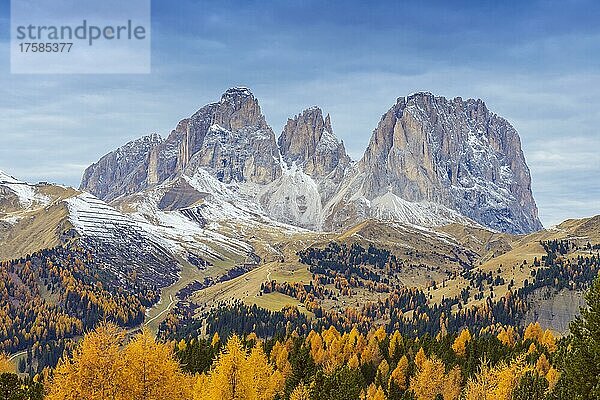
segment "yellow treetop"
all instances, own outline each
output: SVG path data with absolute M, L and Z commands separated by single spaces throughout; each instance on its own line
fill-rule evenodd
M 293 390 L 290 396 L 290 400 L 310 400 L 310 393 L 309 389 L 305 385 L 301 383 Z
M 0 373 L 10 372 L 14 372 L 14 369 L 12 364 L 9 360 L 8 356 L 4 353 L 0 353 Z
M 463 330 L 462 330 L 458 337 L 455 340 L 452 346 L 452 348 L 457 355 L 461 356 L 465 356 L 466 352 L 466 345 L 471 339 L 472 338 L 470 333 L 468 329 L 467 328 Z
M 524 334 L 524 340 L 531 339 L 535 340 L 540 343 L 544 342 L 543 341 L 543 337 L 544 333 L 538 321 L 535 323 L 530 323 L 526 328 Z
M 409 363 L 407 357 L 404 355 L 399 361 L 396 367 L 392 372 L 390 377 L 390 381 L 392 381 L 402 390 L 407 390 L 407 383 L 408 371 Z

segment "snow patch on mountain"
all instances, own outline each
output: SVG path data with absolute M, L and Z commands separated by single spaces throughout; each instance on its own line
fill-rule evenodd
M 472 223 L 469 219 L 454 211 L 440 204 L 427 201 L 411 202 L 403 199 L 389 191 L 388 193 L 371 200 L 372 215 L 379 219 L 401 221 L 421 226 L 438 226 L 448 224 L 453 222 Z
M 81 194 L 65 200 L 69 211 L 69 220 L 80 235 L 113 240 L 123 240 L 119 233 L 123 229 L 131 229 L 140 230 L 141 227 L 130 217 L 118 211 L 113 207 L 92 195 L 85 192 Z
M 322 210 L 321 197 L 317 183 L 299 167 L 294 163 L 288 168 L 284 167 L 282 175 L 273 182 L 265 187 L 260 194 L 260 201 L 263 207 L 271 217 L 279 221 L 293 225 L 307 227 L 319 231 L 322 227 Z
M 41 194 L 36 190 L 35 186 L 19 180 L 1 171 L 0 172 L 0 185 L 7 188 L 16 195 L 21 206 L 26 209 L 31 208 L 34 204 L 38 204 L 42 206 L 49 204 L 50 200 L 48 197 Z

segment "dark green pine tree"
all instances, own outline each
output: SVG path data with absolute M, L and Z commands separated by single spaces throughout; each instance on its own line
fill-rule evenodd
M 545 400 L 548 387 L 548 381 L 535 372 L 527 372 L 521 379 L 518 386 L 513 394 L 513 400 Z
M 562 374 L 559 386 L 561 397 L 577 400 L 600 399 L 600 276 L 598 276 L 585 296 L 587 306 L 582 308 L 580 317 L 576 318 L 570 325 L 571 335 L 568 339 L 563 349 L 564 355 L 559 357 L 562 361 Z
M 21 381 L 16 374 L 7 373 L 3 373 L 0 377 L 0 398 L 5 399 L 22 399 Z
M 0 399 L 7 400 L 43 400 L 43 387 L 41 384 L 33 382 L 29 378 L 21 379 L 15 374 L 9 373 L 2 373 L 0 376 Z

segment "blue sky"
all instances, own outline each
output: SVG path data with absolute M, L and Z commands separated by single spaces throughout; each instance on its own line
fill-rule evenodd
M 394 103 L 396 98 L 421 89 L 449 97 L 482 98 L 491 110 L 508 119 L 520 133 L 526 158 L 532 172 L 533 188 L 543 224 L 550 225 L 571 217 L 600 214 L 600 5 L 592 1 L 476 1 L 378 2 L 330 1 L 232 1 L 152 0 L 152 73 L 147 75 L 10 75 L 9 58 L 9 8 L 5 0 L 0 6 L 0 169 L 30 181 L 47 180 L 77 186 L 84 168 L 109 151 L 127 141 L 155 131 L 165 137 L 178 121 L 208 102 L 215 101 L 227 87 L 242 85 L 250 87 L 260 102 L 269 123 L 278 135 L 287 119 L 310 105 L 318 105 L 331 114 L 334 132 L 343 139 L 352 158 L 360 158 L 381 115 Z

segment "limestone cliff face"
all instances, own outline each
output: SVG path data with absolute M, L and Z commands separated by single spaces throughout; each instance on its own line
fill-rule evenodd
M 544 329 L 551 329 L 563 334 L 569 334 L 569 324 L 574 318 L 580 314 L 580 308 L 586 305 L 583 292 L 565 289 L 557 291 L 553 288 L 548 287 L 544 287 L 535 290 L 528 298 L 527 302 L 528 306 L 528 310 L 521 321 L 521 325 L 525 327 L 531 323 L 539 322 Z
M 273 131 L 267 124 L 259 106 L 258 101 L 247 88 L 234 88 L 226 91 L 219 102 L 209 106 L 209 113 L 201 111 L 191 118 L 191 125 L 188 129 L 188 135 L 192 134 L 196 143 L 200 132 L 202 137 L 201 144 L 198 149 L 186 149 L 184 153 L 191 156 L 184 164 L 186 169 L 192 171 L 199 167 L 205 168 L 223 182 L 251 182 L 259 184 L 269 183 L 281 175 L 281 167 L 279 163 L 279 153 Z
M 399 199 L 416 203 L 438 204 L 491 228 L 514 233 L 530 232 L 541 228 L 531 190 L 530 174 L 523 155 L 519 137 L 515 129 L 505 120 L 490 112 L 481 100 L 448 99 L 427 93 L 418 93 L 407 97 L 399 98 L 395 105 L 383 116 L 373 134 L 366 152 L 358 164 L 354 176 L 348 180 L 347 195 L 338 200 L 344 204 L 357 201 L 356 192 L 362 193 L 360 199 L 363 203 L 383 199 L 389 204 Z M 329 215 L 330 222 L 335 226 L 337 217 Z M 346 208 L 336 204 L 337 209 Z
M 288 164 L 295 163 L 302 167 L 305 173 L 313 177 L 325 177 L 335 171 L 333 178 L 338 180 L 343 176 L 343 172 L 350 162 L 343 143 L 334 135 L 329 114 L 324 119 L 321 108 L 313 107 L 304 111 L 293 119 L 289 119 L 278 141 L 279 147 L 283 158 Z
M 280 151 L 283 159 L 290 167 L 294 163 L 306 174 L 314 179 L 320 187 L 323 203 L 330 199 L 337 188 L 351 162 L 350 158 L 347 154 L 343 143 L 334 135 L 329 114 L 324 119 L 322 110 L 316 106 L 308 109 L 288 121 L 278 141 Z
M 219 102 L 210 104 L 202 108 L 189 118 L 183 119 L 164 141 L 157 134 L 136 140 L 108 154 L 87 169 L 82 180 L 81 188 L 105 200 L 112 200 L 122 195 L 135 193 L 149 186 L 160 183 L 181 173 L 201 167 L 210 171 L 223 182 L 252 182 L 262 184 L 269 183 L 281 175 L 281 169 L 275 136 L 261 112 L 258 102 L 251 92 L 245 88 L 233 88 L 226 91 Z
M 98 197 L 112 200 L 121 194 L 138 192 L 147 186 L 148 172 L 156 164 L 155 159 L 151 164 L 151 154 L 162 142 L 161 137 L 155 133 L 130 142 L 104 156 L 96 163 L 87 168 L 84 173 L 81 184 L 81 188 L 90 192 Z
M 331 199 L 338 189 L 340 184 L 351 161 L 346 153 L 343 143 L 334 136 L 329 115 L 324 118 L 322 110 L 317 107 L 311 107 L 293 118 L 288 120 L 278 141 L 281 157 L 284 162 L 282 176 L 263 188 L 259 196 L 259 201 L 264 210 L 274 219 L 294 225 L 316 230 L 322 229 L 323 222 L 322 213 L 324 204 Z

